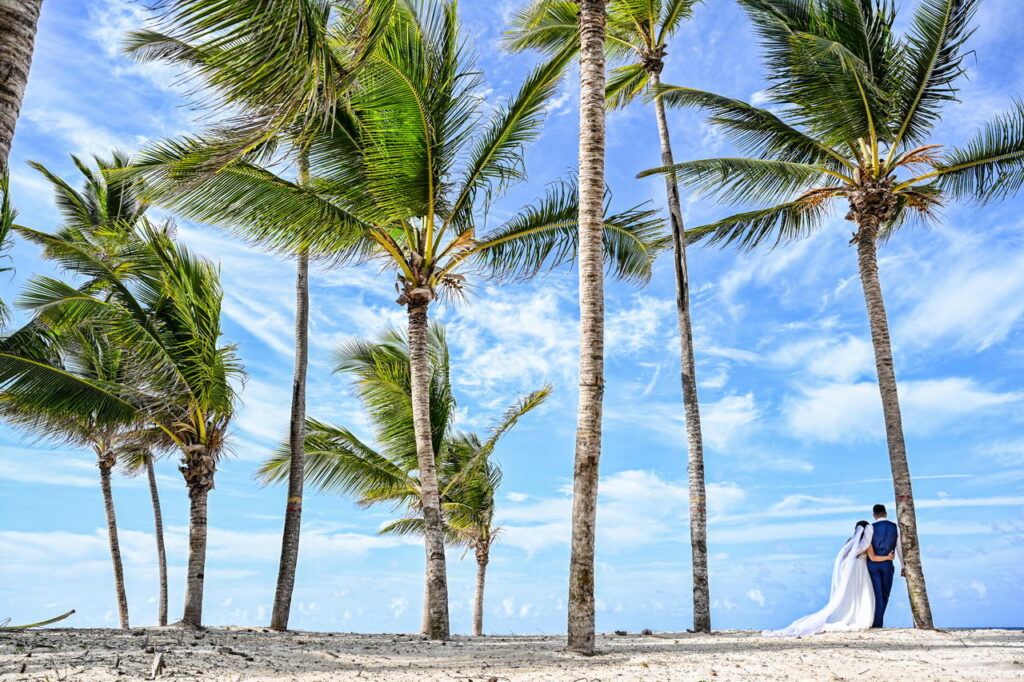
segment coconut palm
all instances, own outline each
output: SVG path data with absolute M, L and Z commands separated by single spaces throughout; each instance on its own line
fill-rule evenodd
M 126 51 L 139 60 L 168 62 L 183 68 L 211 95 L 198 100 L 216 111 L 231 108 L 232 115 L 218 126 L 220 158 L 210 158 L 208 172 L 218 171 L 256 146 L 272 141 L 286 145 L 298 158 L 298 186 L 309 185 L 308 139 L 318 124 L 329 118 L 358 70 L 358 66 L 373 49 L 394 8 L 394 1 L 327 3 L 316 0 L 301 0 L 283 5 L 263 2 L 217 3 L 195 0 L 162 6 L 159 23 L 165 31 L 143 30 L 130 34 Z M 303 487 L 302 449 L 308 352 L 309 303 L 309 251 L 305 247 L 293 254 L 296 264 L 295 359 L 289 427 L 292 466 L 286 498 L 281 557 L 270 626 L 274 630 L 287 630 L 299 551 Z M 266 234 L 252 226 L 278 216 L 251 215 L 253 207 L 241 203 L 233 207 L 236 214 L 215 222 L 234 230 L 260 246 Z M 302 226 L 289 215 L 277 229 L 299 231 Z M 288 184 L 292 184 L 264 169 L 267 176 Z
M 159 585 L 158 606 L 158 626 L 166 626 L 168 622 L 168 595 L 167 562 L 161 504 L 155 469 L 156 456 L 153 451 L 154 446 L 161 444 L 159 434 L 149 430 L 146 435 L 148 436 L 145 446 L 121 453 L 119 458 L 120 470 L 126 477 L 136 477 L 145 472 L 154 518 L 154 530 L 156 541 Z
M 40 163 L 30 162 L 54 187 L 55 201 L 62 218 L 61 224 L 54 236 L 77 248 L 89 251 L 102 260 L 117 274 L 125 264 L 124 260 L 133 256 L 137 236 L 135 230 L 145 219 L 146 204 L 140 200 L 133 184 L 109 180 L 107 172 L 131 164 L 130 157 L 115 151 L 109 160 L 94 156 L 95 170 L 76 156 L 71 157 L 82 178 L 81 190 L 77 189 Z M 158 624 L 167 625 L 167 571 L 161 511 L 151 448 L 139 446 L 128 450 L 120 449 L 114 453 L 121 463 L 124 472 L 131 476 L 146 470 L 153 510 L 159 577 Z
M 0 89 L 0 176 L 6 175 L 8 168 L 8 159 L 17 121 L 29 75 L 33 53 L 38 20 L 43 0 L 4 0 L 0 7 L 0 71 L 4 79 L 4 87 Z
M 143 221 L 130 245 L 131 256 L 112 264 L 93 251 L 55 236 L 22 227 L 19 233 L 40 245 L 67 270 L 87 282 L 78 288 L 54 278 L 37 276 L 29 280 L 19 304 L 35 313 L 37 324 L 60 333 L 93 324 L 111 346 L 128 355 L 145 378 L 144 384 L 79 376 L 13 348 L 0 354 L 0 388 L 6 397 L 42 414 L 88 415 L 100 426 L 145 423 L 160 435 L 160 446 L 172 447 L 182 455 L 180 469 L 190 495 L 189 545 L 183 625 L 201 626 L 208 521 L 207 502 L 218 463 L 225 450 L 228 427 L 234 412 L 235 382 L 243 374 L 231 347 L 221 345 L 220 314 L 222 295 L 216 266 L 174 242 L 169 233 Z
M 688 471 L 694 630 L 706 632 L 711 630 L 710 601 L 708 577 L 705 490 L 703 447 L 695 370 L 684 225 L 677 182 L 667 174 L 665 179 L 673 248 L 673 262 L 676 285 L 676 308 L 680 337 L 680 368 L 688 450 Z M 650 92 L 659 85 L 669 42 L 681 23 L 690 17 L 698 0 L 613 0 L 609 3 L 606 30 L 606 49 L 609 60 L 620 65 L 612 71 L 605 91 L 609 108 L 627 107 L 641 94 Z M 537 49 L 554 54 L 577 39 L 579 6 L 574 0 L 534 0 L 515 16 L 513 30 L 506 35 L 505 46 L 511 50 Z M 663 101 L 656 99 L 654 103 L 663 166 L 673 165 L 674 157 Z
M 100 473 L 100 485 L 104 506 L 120 626 L 126 630 L 129 626 L 129 615 L 115 509 L 111 485 L 111 471 L 120 459 L 131 455 L 146 447 L 144 431 L 134 424 L 111 424 L 96 419 L 91 414 L 49 409 L 23 397 L 17 392 L 4 392 L 0 405 L 0 417 L 42 439 L 88 448 L 94 452 Z M 88 324 L 54 333 L 33 322 L 0 342 L 0 352 L 18 354 L 87 382 L 139 385 L 142 378 L 128 355 L 109 341 L 100 329 Z
M 305 248 L 312 256 L 374 260 L 396 275 L 397 303 L 406 308 L 412 361 L 413 400 L 430 572 L 431 637 L 441 639 L 449 636 L 442 518 L 429 416 L 427 348 L 428 310 L 439 296 L 464 294 L 472 272 L 502 280 L 529 277 L 574 258 L 577 248 L 578 199 L 573 181 L 553 183 L 545 197 L 501 225 L 482 234 L 476 231 L 493 199 L 524 176 L 522 148 L 538 134 L 547 101 L 556 90 L 568 52 L 537 68 L 508 103 L 494 107 L 489 117 L 478 93 L 484 83 L 461 36 L 454 2 L 402 2 L 332 122 L 309 140 L 310 186 L 301 187 L 272 178 L 256 163 L 266 159 L 266 150 L 256 150 L 209 178 L 203 173 L 212 152 L 203 137 L 163 142 L 146 151 L 135 169 L 164 204 L 192 218 L 212 222 L 238 215 L 238 205 L 260 206 L 254 227 L 268 235 L 266 245 L 290 254 Z M 642 281 L 650 276 L 651 263 L 661 246 L 660 223 L 653 212 L 639 207 L 599 219 L 604 241 L 597 244 L 616 276 Z M 302 230 L 280 230 L 279 215 L 301 223 Z M 344 241 L 355 230 L 363 230 L 359 244 Z
M 594 551 L 599 458 L 601 450 L 604 377 L 604 282 L 601 251 L 602 213 L 601 196 L 605 182 L 605 46 L 606 0 L 579 0 L 580 131 L 578 164 L 580 183 L 580 198 L 578 210 L 580 334 L 579 343 L 579 395 L 573 483 L 572 531 L 568 595 L 568 649 L 585 655 L 593 655 L 595 638 Z
M 944 202 L 967 199 L 981 204 L 1008 196 L 1024 184 L 1024 105 L 1020 104 L 989 122 L 964 146 L 946 148 L 929 140 L 944 104 L 955 97 L 971 20 L 980 0 L 921 0 L 904 36 L 894 32 L 895 7 L 885 0 L 741 0 L 764 42 L 772 87 L 767 92 L 779 115 L 724 96 L 680 87 L 662 86 L 661 97 L 667 105 L 700 107 L 754 157 L 696 160 L 649 172 L 670 172 L 696 190 L 725 201 L 767 205 L 691 230 L 694 238 L 747 249 L 766 244 L 777 246 L 812 234 L 825 226 L 836 199 L 846 199 L 846 218 L 857 226 L 850 243 L 855 244 L 874 348 L 909 593 L 916 627 L 931 628 L 932 620 L 921 564 L 915 512 L 888 327 L 877 265 L 877 249 L 905 225 L 933 219 Z
M 424 534 L 423 489 L 419 468 L 413 410 L 409 344 L 407 336 L 396 330 L 388 330 L 376 341 L 355 341 L 341 345 L 335 353 L 336 371 L 353 375 L 355 393 L 363 404 L 378 445 L 376 449 L 362 442 L 348 429 L 311 419 L 307 421 L 305 469 L 306 479 L 320 492 L 353 496 L 364 506 L 386 503 L 409 514 L 382 527 L 381 534 Z M 526 414 L 543 403 L 551 392 L 550 386 L 531 393 L 511 405 L 493 425 L 487 439 L 453 430 L 456 403 L 450 385 L 449 351 L 442 327 L 433 324 L 428 335 L 429 399 L 433 446 L 446 539 L 449 544 L 467 546 L 469 542 L 485 557 L 477 593 L 482 600 L 483 572 L 494 533 L 490 521 L 493 499 L 487 501 L 484 488 L 487 480 L 496 481 L 500 474 L 490 457 L 499 440 Z M 265 483 L 284 482 L 290 463 L 290 449 L 282 446 L 258 469 L 257 478 Z
M 501 467 L 489 457 L 493 447 L 493 437 L 486 442 L 482 442 L 476 433 L 458 434 L 448 448 L 455 454 L 459 463 L 457 483 L 448 494 L 449 501 L 446 507 L 448 528 L 454 539 L 450 544 L 465 547 L 467 552 L 472 550 L 477 566 L 475 587 L 472 635 L 483 636 L 483 612 L 486 574 L 491 548 L 501 532 L 501 528 L 495 525 L 495 494 L 500 486 L 502 475 Z M 515 413 L 519 406 L 514 406 L 511 411 Z

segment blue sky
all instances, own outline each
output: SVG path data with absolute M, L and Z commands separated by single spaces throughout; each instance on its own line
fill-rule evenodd
M 690 251 L 698 371 L 706 440 L 713 617 L 716 628 L 780 627 L 826 600 L 832 558 L 858 519 L 892 496 L 868 332 L 848 224 L 837 215 L 817 237 L 778 251 L 742 255 L 699 247 Z M 987 208 L 947 206 L 939 228 L 901 233 L 881 251 L 881 274 L 890 314 L 928 585 L 938 626 L 1021 626 L 1020 599 L 1024 586 L 1024 198 Z M 574 272 L 566 271 L 523 286 L 479 286 L 467 305 L 437 311 L 448 325 L 461 427 L 482 429 L 514 397 L 551 381 L 556 391 L 546 407 L 523 421 L 497 451 L 505 472 L 499 515 L 505 531 L 492 556 L 484 621 L 490 633 L 564 632 L 572 459 L 575 418 L 576 313 Z M 665 260 L 644 290 L 613 282 L 608 289 L 608 381 L 599 521 L 597 582 L 598 629 L 683 629 L 691 624 L 685 456 L 671 270 Z M 234 432 L 234 455 L 222 464 L 211 500 L 206 619 L 210 624 L 266 624 L 272 601 L 284 491 L 256 487 L 252 471 L 285 432 L 291 372 L 293 267 L 204 226 L 183 222 L 179 237 L 223 266 L 226 341 L 236 342 L 249 374 Z M 32 158 L 71 178 L 69 155 L 136 149 L 149 140 L 194 130 L 196 117 L 170 70 L 136 65 L 118 55 L 121 36 L 144 21 L 142 5 L 125 0 L 46 0 L 31 79 L 12 155 L 12 190 L 24 224 L 52 230 L 57 220 L 48 185 L 24 163 Z M 0 616 L 27 622 L 75 607 L 74 626 L 116 626 L 116 613 L 96 467 L 89 453 L 34 442 L 0 426 Z M 415 542 L 376 536 L 388 510 L 360 510 L 344 498 L 308 496 L 292 623 L 295 628 L 371 632 L 416 630 L 419 621 L 423 551 Z M 313 273 L 309 414 L 368 433 L 345 379 L 330 373 L 329 351 L 340 341 L 404 321 L 390 282 L 370 267 Z M 960 144 L 982 122 L 1024 94 L 1024 6 L 1016 0 L 987 0 L 979 13 L 962 103 L 950 106 L 934 138 Z M 671 46 L 664 79 L 756 102 L 765 85 L 756 45 L 744 15 L 728 0 L 708 0 Z M 664 199 L 661 179 L 635 180 L 636 172 L 659 164 L 653 111 L 639 107 L 608 116 L 608 177 L 617 207 Z M 148 496 L 142 480 L 117 479 L 114 485 L 133 625 L 155 622 L 156 571 Z M 570 78 L 552 107 L 542 138 L 528 153 L 529 182 L 514 189 L 492 214 L 498 220 L 536 196 L 576 165 L 576 82 Z M 482 96 L 494 101 L 513 92 L 535 58 L 501 55 L 496 42 L 515 3 L 467 0 L 460 10 L 488 80 Z M 170 560 L 171 617 L 179 617 L 184 578 L 187 496 L 173 460 L 158 464 Z M 670 114 L 677 159 L 731 154 L 727 141 L 696 114 Z M 473 561 L 449 553 L 453 629 L 469 631 Z M 1 281 L 4 300 L 11 300 L 31 273 L 52 271 L 34 246 L 18 241 L 11 252 L 17 272 Z M 728 209 L 687 197 L 684 208 L 689 226 L 723 216 Z M 887 623 L 910 624 L 904 585 L 899 580 Z

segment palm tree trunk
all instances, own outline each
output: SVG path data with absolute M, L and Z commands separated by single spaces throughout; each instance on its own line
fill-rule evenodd
M 0 0 L 0 176 L 8 169 L 8 159 L 17 121 L 20 111 L 31 65 L 38 20 L 43 0 Z
M 420 633 L 424 635 L 429 635 L 430 631 L 430 603 L 429 598 L 430 594 L 429 583 L 429 554 L 426 550 L 426 541 L 424 540 L 425 555 L 424 574 L 424 585 L 422 609 Z
M 932 629 L 933 624 L 921 562 L 914 501 L 904 439 L 888 325 L 877 266 L 877 246 L 878 222 L 869 216 L 858 220 L 860 230 L 856 236 L 859 269 L 868 313 L 883 411 L 892 475 L 903 560 L 914 623 L 917 628 Z
M 181 624 L 189 627 L 202 628 L 203 599 L 208 529 L 208 494 L 213 489 L 216 469 L 215 453 L 211 451 L 203 444 L 182 445 L 183 455 L 182 464 L 179 468 L 184 478 L 188 489 L 190 502 L 190 515 L 184 608 Z
M 117 524 L 111 486 L 111 470 L 115 463 L 115 458 L 112 452 L 98 453 L 98 465 L 100 472 L 100 480 L 107 525 L 109 546 L 113 567 L 116 595 L 118 606 L 120 625 L 121 629 L 129 629 L 128 607 L 124 580 L 122 559 L 120 551 Z
M 148 455 L 145 460 L 154 518 L 154 525 L 158 558 L 159 584 L 158 624 L 166 627 L 168 616 L 168 592 L 167 567 L 161 507 L 155 473 L 154 461 L 152 455 Z
M 307 251 L 303 251 L 297 258 L 295 341 L 295 359 L 289 435 L 290 463 L 287 498 L 278 579 L 270 628 L 276 630 L 287 630 L 298 558 L 304 479 L 305 399 L 308 359 L 308 336 L 309 302 L 308 275 L 309 260 Z M 305 165 L 300 165 L 300 183 L 308 183 L 308 172 Z
M 579 237 L 580 358 L 577 432 L 575 450 L 571 550 L 568 599 L 568 649 L 588 656 L 594 653 L 595 634 L 594 549 L 604 382 L 603 208 L 605 149 L 605 0 L 580 0 L 580 62 Z
M 446 640 L 450 637 L 445 552 L 440 500 L 432 440 L 429 405 L 428 332 L 428 302 L 415 298 L 408 306 L 408 328 L 411 380 L 412 407 L 422 500 L 422 508 L 427 558 L 427 598 L 430 618 L 429 637 L 436 640 Z
M 695 363 L 689 302 L 689 290 L 685 233 L 677 181 L 667 173 L 665 177 L 673 243 L 673 261 L 676 284 L 676 305 L 680 338 L 681 380 L 688 449 L 689 516 L 692 565 L 693 617 L 694 630 L 698 632 L 711 632 L 710 600 L 707 555 L 706 499 L 702 434 L 695 371 Z M 674 161 L 664 105 L 662 99 L 655 99 L 655 105 L 663 166 L 672 166 Z M 660 73 L 653 72 L 650 79 L 653 88 L 660 84 Z
M 486 571 L 489 560 L 488 552 L 485 549 L 483 552 L 477 551 L 477 566 L 472 635 L 477 636 L 483 636 L 483 613 L 485 586 Z

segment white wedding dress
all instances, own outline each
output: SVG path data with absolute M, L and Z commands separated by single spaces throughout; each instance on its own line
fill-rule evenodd
M 809 635 L 824 632 L 869 629 L 873 622 L 875 598 L 867 566 L 867 557 L 859 556 L 869 548 L 872 537 L 872 527 L 868 524 L 866 533 L 864 527 L 857 527 L 855 535 L 847 541 L 835 560 L 829 601 L 821 610 L 799 619 L 784 629 L 763 631 L 762 635 L 790 637 Z

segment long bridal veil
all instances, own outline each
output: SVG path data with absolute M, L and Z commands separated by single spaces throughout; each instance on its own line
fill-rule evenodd
M 858 526 L 853 537 L 848 540 L 835 558 L 829 602 L 821 610 L 799 619 L 784 629 L 763 631 L 762 635 L 790 637 L 814 634 L 827 630 L 847 630 L 858 629 L 866 626 L 848 616 L 873 610 L 873 594 L 862 585 L 866 576 L 866 564 L 857 557 L 867 549 L 871 537 L 865 537 L 865 527 Z M 870 597 L 871 604 L 856 604 L 857 600 L 863 600 Z

